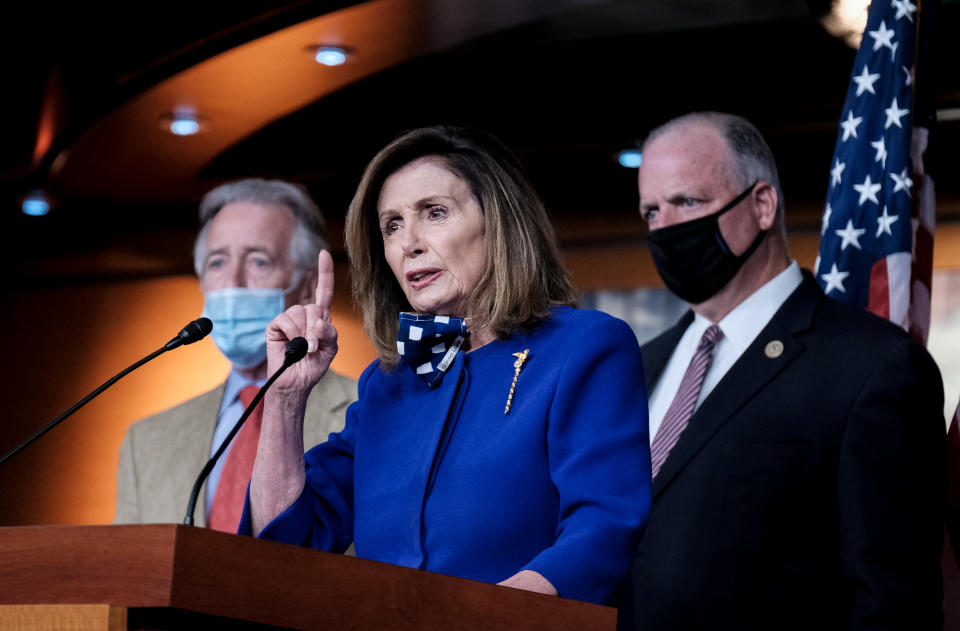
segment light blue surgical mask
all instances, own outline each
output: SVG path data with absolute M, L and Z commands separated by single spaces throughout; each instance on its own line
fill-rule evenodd
M 274 318 L 285 310 L 285 293 L 283 289 L 234 287 L 206 292 L 204 296 L 204 306 L 203 315 L 213 321 L 212 340 L 235 368 L 244 369 L 254 368 L 266 359 L 265 329 Z

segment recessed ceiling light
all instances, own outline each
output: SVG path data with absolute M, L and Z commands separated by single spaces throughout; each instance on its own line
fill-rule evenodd
M 207 125 L 207 120 L 189 110 L 187 111 L 177 111 L 163 115 L 160 119 L 160 125 L 164 130 L 177 136 L 191 136 L 204 131 Z
M 169 124 L 169 129 L 171 133 L 180 136 L 186 136 L 193 135 L 199 132 L 200 128 L 200 123 L 196 118 L 190 115 L 175 114 Z
M 30 216 L 43 216 L 49 213 L 50 209 L 50 203 L 45 193 L 41 191 L 33 191 L 23 198 L 21 208 L 23 213 Z
M 342 65 L 347 60 L 347 52 L 344 48 L 329 46 L 321 46 L 316 49 L 314 57 L 316 62 L 322 65 L 331 66 L 335 66 Z
M 617 158 L 620 165 L 627 168 L 637 168 L 641 165 L 642 159 L 642 154 L 640 150 L 636 149 L 631 149 L 622 151 L 618 154 Z

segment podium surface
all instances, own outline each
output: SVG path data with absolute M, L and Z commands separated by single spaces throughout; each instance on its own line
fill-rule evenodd
M 167 628 L 162 624 L 151 626 L 151 620 L 170 620 L 172 613 L 211 624 L 220 620 L 225 628 L 360 629 L 450 629 L 615 630 L 616 609 L 397 566 L 182 525 L 158 525 L 70 526 L 37 526 L 0 528 L 0 605 L 52 605 L 95 604 L 126 608 L 139 628 Z

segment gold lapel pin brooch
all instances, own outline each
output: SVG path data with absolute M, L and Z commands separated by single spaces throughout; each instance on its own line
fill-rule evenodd
M 517 381 L 523 366 L 528 356 L 530 349 L 524 349 L 522 352 L 512 353 L 517 358 L 513 365 L 514 367 L 514 373 L 504 412 L 505 415 L 510 411 Z
M 773 340 L 767 344 L 764 350 L 765 354 L 768 358 L 774 359 L 780 356 L 784 351 L 784 344 L 779 340 Z

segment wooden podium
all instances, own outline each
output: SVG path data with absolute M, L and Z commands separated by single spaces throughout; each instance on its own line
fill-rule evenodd
M 0 527 L 0 626 L 43 629 L 330 629 L 615 630 L 615 609 L 375 562 L 193 527 L 172 525 Z M 30 627 L 32 619 L 48 621 Z M 49 620 L 68 620 L 51 626 Z

